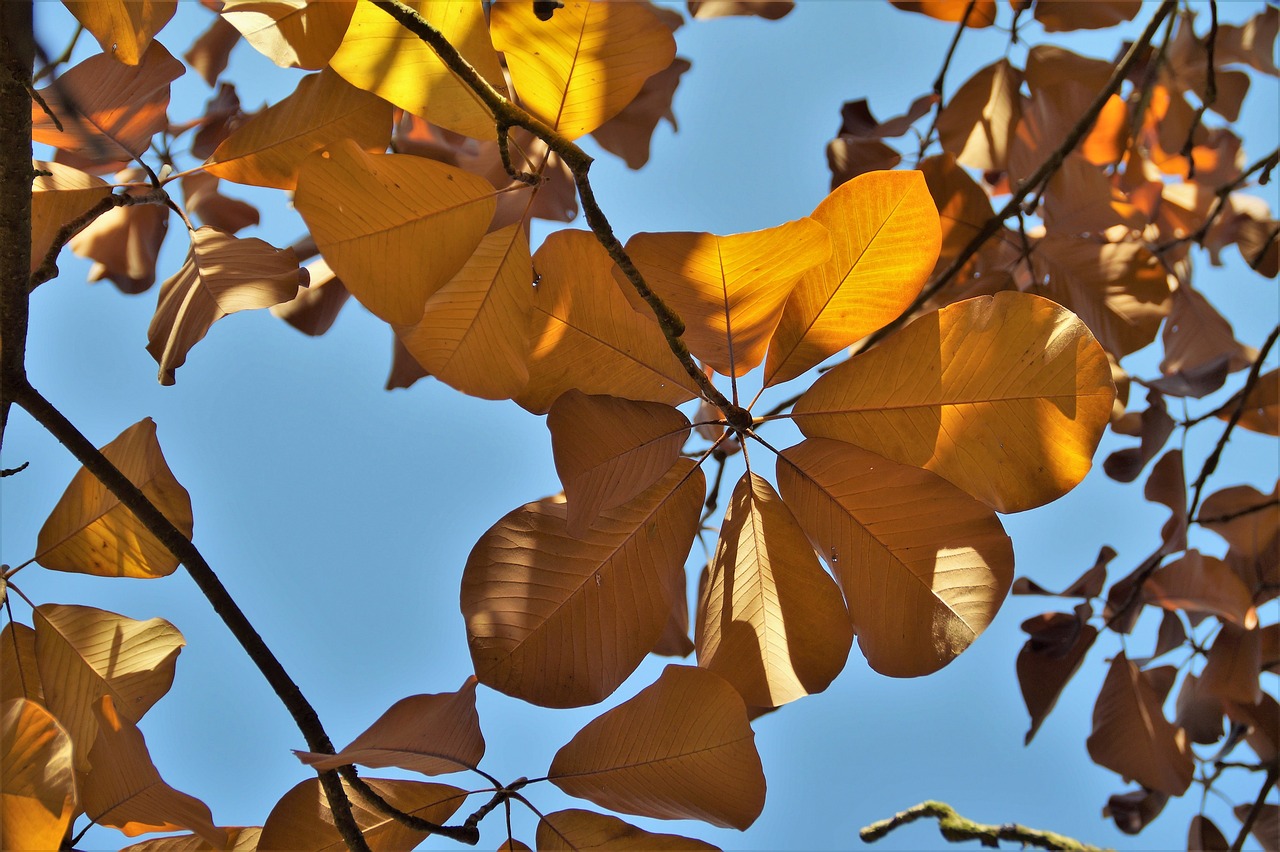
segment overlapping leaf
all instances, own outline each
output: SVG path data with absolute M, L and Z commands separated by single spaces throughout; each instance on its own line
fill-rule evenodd
M 1022 83 L 1022 72 L 1003 59 L 978 71 L 959 88 L 938 117 L 938 130 L 943 150 L 954 155 L 961 165 L 984 170 L 1002 170 L 1006 167 L 1021 109 L 1018 91 Z
M 203 224 L 224 232 L 231 234 L 260 223 L 260 214 L 257 208 L 241 200 L 223 195 L 219 190 L 220 179 L 209 172 L 194 172 L 183 177 L 181 181 L 188 217 L 194 216 Z
M 64 4 L 76 18 L 97 40 L 103 52 L 130 66 L 138 65 L 152 39 L 172 17 L 177 7 L 177 0 L 83 0 L 64 0 Z
M 765 796 L 765 780 L 742 699 L 728 682 L 704 669 L 669 665 L 657 680 L 634 697 L 593 720 L 557 752 L 548 774 L 551 781 L 564 792 L 621 812 L 667 819 L 699 819 L 724 827 L 747 828 L 761 812 Z
M 242 0 L 225 0 L 222 10 L 223 18 L 236 28 L 253 47 L 280 67 L 297 67 L 313 70 L 323 68 L 341 42 L 357 5 L 355 0 Z
M 0 720 L 0 849 L 56 849 L 60 847 L 76 813 L 78 804 L 71 737 L 50 712 L 35 702 L 20 698 L 4 703 Z
M 1257 614 L 1252 604 L 1250 591 L 1228 565 L 1219 559 L 1203 555 L 1193 548 L 1180 558 L 1158 569 L 1144 583 L 1142 589 L 1145 600 L 1166 609 L 1216 615 L 1239 626 L 1250 628 L 1257 625 Z
M 543 852 L 571 852 L 575 850 L 609 850 L 613 852 L 641 852 L 654 849 L 713 850 L 718 848 L 699 840 L 675 835 L 647 832 L 615 817 L 578 809 L 570 809 L 549 813 L 540 820 L 537 831 L 537 848 Z
M 91 282 L 108 278 L 123 293 L 138 294 L 148 290 L 155 282 L 157 258 L 166 234 L 170 212 L 167 207 L 155 204 L 136 204 L 110 210 L 98 217 L 68 243 L 74 253 L 94 261 L 86 279 Z M 130 169 L 115 175 L 116 182 L 134 182 L 144 177 L 141 169 Z M 125 191 L 131 195 L 140 195 L 148 191 L 140 186 Z
M 101 179 L 60 163 L 33 161 L 31 166 L 38 172 L 32 183 L 31 208 L 31 272 L 39 267 L 43 261 L 61 227 L 85 212 L 111 192 L 110 186 Z
M 1244 428 L 1267 435 L 1280 435 L 1280 370 L 1272 370 L 1262 374 L 1246 396 L 1241 392 L 1235 395 L 1221 414 L 1222 419 L 1229 419 L 1237 404 L 1244 410 L 1237 423 Z
M 1030 637 L 1018 655 L 1016 665 L 1017 675 L 1024 701 L 1031 719 L 1031 725 L 1024 739 L 1024 744 L 1029 744 L 1047 716 L 1052 710 L 1063 689 L 1079 668 L 1098 634 L 1098 629 L 1082 621 L 1078 616 L 1065 613 L 1047 613 L 1023 623 L 1022 628 Z
M 9 621 L 0 632 L 0 705 L 12 699 L 23 698 L 44 705 L 43 687 L 41 683 L 35 649 L 35 631 L 31 628 L 16 621 Z
M 1248 705 L 1255 705 L 1263 696 L 1259 676 L 1261 665 L 1261 635 L 1256 625 L 1249 630 L 1230 622 L 1224 622 L 1208 653 L 1205 667 L 1201 673 L 1200 689 L 1225 701 Z M 1272 723 L 1280 729 L 1280 722 Z
M 840 365 L 815 382 L 795 406 L 792 414 L 805 436 L 833 438 L 855 444 L 899 462 L 928 468 L 1000 511 L 1020 511 L 1054 500 L 1075 486 L 1089 470 L 1093 453 L 1110 416 L 1113 394 L 1106 355 L 1080 320 L 1057 304 L 1025 294 L 1003 293 L 960 302 L 918 319 L 877 348 Z
M 983 28 L 994 23 L 996 14 L 996 0 L 891 0 L 892 5 L 900 9 L 914 12 L 945 21 L 956 21 L 965 20 L 966 27 Z

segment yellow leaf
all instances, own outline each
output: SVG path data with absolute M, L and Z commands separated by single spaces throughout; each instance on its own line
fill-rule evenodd
M 214 322 L 234 312 L 269 307 L 292 299 L 303 280 L 293 248 L 278 249 L 257 238 L 238 238 L 206 226 L 192 233 L 190 250 L 182 268 L 162 284 L 157 308 L 148 330 L 148 350 L 159 365 L 159 381 L 165 385 L 175 384 L 175 370 L 182 365 L 190 348 L 203 338 Z
M 82 467 L 77 473 L 38 534 L 36 560 L 47 569 L 114 577 L 152 578 L 172 574 L 179 562 L 95 476 Z M 169 470 L 157 441 L 155 422 L 146 417 L 102 448 L 102 452 L 186 537 L 191 535 L 193 522 L 189 495 Z
M 860 175 L 836 188 L 813 212 L 812 218 L 826 227 L 832 236 L 832 255 L 823 265 L 804 273 L 787 303 L 770 350 L 765 379 L 767 385 L 791 379 L 895 319 L 916 297 L 937 261 L 941 235 L 937 211 L 920 172 L 874 172 Z
M 537 830 L 537 846 L 540 852 L 570 852 L 574 850 L 608 850 L 612 852 L 646 852 L 659 849 L 674 850 L 717 850 L 717 847 L 699 840 L 676 835 L 651 833 L 633 826 L 615 817 L 578 809 L 569 809 L 548 814 L 540 820 Z
M 35 648 L 35 634 L 33 628 L 11 620 L 0 632 L 0 705 L 15 698 L 24 698 L 44 705 L 43 687 L 40 680 Z
M 658 680 L 632 698 L 593 720 L 557 752 L 548 774 L 551 781 L 564 792 L 617 811 L 664 819 L 699 819 L 723 827 L 748 828 L 762 810 L 765 796 L 765 780 L 743 700 L 728 682 L 705 669 L 668 665 Z
M 1174 796 L 1181 796 L 1189 787 L 1193 772 L 1193 762 L 1184 731 L 1169 723 L 1163 713 L 1161 696 L 1150 680 L 1150 673 L 1140 671 L 1122 652 L 1115 656 L 1098 696 L 1093 715 L 1093 729 L 1087 740 L 1088 751 L 1094 762 L 1148 788 Z
M 36 655 L 45 691 L 46 706 L 57 716 L 73 738 L 77 771 L 89 769 L 88 756 L 99 730 L 94 708 L 100 696 L 111 695 L 118 714 L 136 723 L 171 687 L 177 656 L 186 642 L 176 628 L 162 619 L 136 621 L 114 613 L 88 607 L 52 604 L 35 607 Z
M 38 175 L 33 179 L 31 202 L 31 272 L 39 267 L 62 226 L 83 213 L 112 192 L 110 186 L 101 179 L 59 163 L 32 160 L 33 169 L 52 173 L 48 175 Z
M 557 707 L 580 706 L 604 700 L 633 671 L 654 646 L 668 621 L 675 596 L 684 593 L 684 563 L 696 532 L 706 481 L 692 460 L 681 460 L 658 482 L 626 504 L 602 513 L 580 537 L 568 533 L 565 504 L 547 500 L 531 503 L 507 515 L 482 536 L 468 558 L 462 579 L 461 598 L 472 659 L 481 684 L 540 705 Z
M 324 68 L 343 39 L 356 4 L 354 0 L 225 0 L 222 10 L 223 18 L 236 28 L 253 47 L 277 65 L 283 67 L 298 67 L 311 70 Z
M 691 429 L 688 419 L 676 409 L 659 403 L 638 402 L 604 395 L 587 395 L 571 389 L 561 395 L 551 407 L 547 420 L 556 468 L 566 493 L 568 530 L 571 535 L 581 535 L 601 512 L 622 505 L 662 478 L 676 461 Z
M 394 766 L 429 775 L 445 774 L 476 767 L 486 751 L 475 706 L 476 678 L 470 677 L 458 692 L 412 696 L 398 701 L 371 726 L 336 755 L 294 751 L 295 755 L 305 764 L 320 772 L 353 763 L 375 768 Z
M 702 233 L 638 233 L 627 242 L 627 251 L 651 288 L 686 322 L 685 340 L 691 353 L 723 375 L 742 376 L 762 362 L 787 300 L 802 275 L 830 257 L 832 241 L 824 227 L 812 219 L 804 218 L 762 231 L 725 236 Z M 638 309 L 649 310 L 633 300 Z
M 205 166 L 209 173 L 238 183 L 292 190 L 296 185 L 298 170 L 303 159 L 314 151 L 348 137 L 367 152 L 385 152 L 391 136 L 392 108 L 387 102 L 349 84 L 331 70 L 327 70 L 305 77 L 288 97 L 258 113 L 236 129 L 219 145 Z
M 445 164 L 410 155 L 368 154 L 349 138 L 309 157 L 300 168 L 295 203 L 324 257 L 351 293 L 374 314 L 392 324 L 413 325 L 422 319 L 427 298 L 461 270 L 485 234 L 494 212 L 494 191 L 487 181 Z
M 1013 571 L 1013 548 L 994 512 L 933 473 L 890 460 L 840 441 L 812 438 L 782 452 L 777 465 L 779 490 L 810 541 L 832 568 L 843 590 L 861 649 L 873 669 L 889 676 L 910 677 L 933 673 L 954 659 L 990 624 L 1010 589 Z
M 479 97 L 438 58 L 433 49 L 384 11 L 363 0 L 357 6 L 347 33 L 329 65 L 349 82 L 439 126 L 478 139 L 489 139 L 495 135 L 496 124 L 491 112 Z M 504 78 L 490 35 L 481 0 L 414 0 L 408 4 L 437 29 L 496 90 L 506 93 Z
M 177 0 L 64 0 L 64 4 L 84 27 L 96 38 L 104 53 L 127 65 L 136 66 L 154 37 L 172 17 L 177 7 Z
M 428 298 L 423 315 L 416 325 L 395 329 L 406 350 L 433 376 L 468 395 L 489 399 L 506 399 L 517 395 L 527 382 L 528 330 L 534 297 L 528 236 L 524 227 L 518 223 L 485 235 L 460 271 Z
M 5 703 L 0 728 L 0 849 L 59 849 L 77 811 L 76 779 L 73 766 L 71 738 L 55 717 L 35 702 L 19 698 Z
M 614 263 L 590 232 L 564 230 L 549 235 L 533 258 L 538 280 L 530 336 L 529 383 L 515 401 L 533 413 L 545 413 L 560 394 L 570 389 L 675 405 L 695 397 L 699 388 L 671 351 L 652 315 L 635 312 L 613 277 Z
M 1081 322 L 1067 310 L 1047 300 L 1020 293 L 1005 292 L 960 302 L 918 319 L 880 346 L 838 366 L 813 384 L 794 408 L 794 417 L 805 436 L 836 438 L 901 462 L 930 469 L 1001 512 L 1020 511 L 1049 502 L 1073 488 L 1088 472 L 1094 451 L 1109 420 L 1114 393 L 1107 356 Z
M 823 570 L 803 531 L 766 479 L 748 471 L 734 490 L 711 568 L 710 578 L 700 597 L 696 635 L 699 665 L 719 674 L 735 686 L 749 706 L 774 707 L 824 690 L 844 667 L 853 639 L 852 623 L 837 584 Z
M 510 0 L 493 5 L 491 26 L 495 46 L 505 55 L 519 99 L 528 109 L 571 140 L 594 130 L 618 113 L 636 97 L 648 77 L 668 67 L 675 57 L 675 42 L 670 30 L 647 4 L 569 0 L 547 21 L 538 20 L 531 3 Z

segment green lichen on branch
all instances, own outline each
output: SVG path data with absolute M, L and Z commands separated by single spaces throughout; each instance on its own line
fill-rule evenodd
M 976 840 L 986 847 L 998 848 L 999 841 L 1004 840 L 1038 848 L 1074 852 L 1102 852 L 1102 849 L 1053 832 L 1034 829 L 1011 823 L 997 825 L 979 823 L 963 817 L 947 804 L 934 801 L 926 801 L 899 813 L 888 819 L 877 822 L 863 828 L 858 834 L 865 843 L 875 842 L 896 828 L 920 819 L 937 818 L 940 832 L 946 840 L 953 843 Z

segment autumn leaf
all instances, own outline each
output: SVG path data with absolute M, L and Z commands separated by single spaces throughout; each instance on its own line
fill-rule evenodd
M 47 569 L 111 577 L 153 578 L 170 575 L 180 562 L 92 473 L 81 467 L 40 530 L 35 559 Z M 157 441 L 155 421 L 145 417 L 101 449 L 102 454 L 160 510 L 186 537 L 191 535 L 193 524 L 190 496 L 169 470 Z
M 700 819 L 714 825 L 744 829 L 754 822 L 764 805 L 765 780 L 742 699 L 729 683 L 707 670 L 669 665 L 657 680 L 634 697 L 591 721 L 557 752 L 548 774 L 551 781 L 566 793 L 621 812 L 666 819 Z
M 189 67 L 200 75 L 210 87 L 216 86 L 218 79 L 226 68 L 232 51 L 241 38 L 240 32 L 221 15 L 215 17 L 209 26 L 193 43 L 183 56 Z
M 1201 504 L 1197 520 L 1202 526 L 1222 536 L 1230 545 L 1226 560 L 1253 595 L 1259 595 L 1258 602 L 1274 597 L 1277 582 L 1280 578 L 1280 549 L 1277 545 L 1277 538 L 1280 534 L 1280 504 L 1275 487 L 1270 495 L 1265 495 L 1250 486 L 1231 486 L 1212 494 Z
M 770 20 L 778 20 L 790 12 L 795 4 L 794 0 L 688 0 L 687 4 L 690 15 L 696 19 L 711 19 L 730 16 L 755 16 Z
M 1142 590 L 1145 601 L 1166 609 L 1214 615 L 1241 627 L 1250 628 L 1257 626 L 1257 614 L 1252 604 L 1251 594 L 1237 575 L 1220 559 L 1203 555 L 1197 550 L 1191 549 L 1178 559 L 1158 569 L 1143 584 Z
M 226 832 L 227 839 L 225 844 L 215 846 L 196 834 L 183 834 L 154 839 L 124 847 L 120 852 L 256 852 L 262 831 L 261 827 L 228 827 L 219 829 Z
M 1115 433 L 1139 436 L 1141 440 L 1138 447 L 1130 447 L 1115 451 L 1104 461 L 1103 468 L 1108 476 L 1121 482 L 1133 482 L 1151 459 L 1158 454 L 1172 434 L 1176 425 L 1169 414 L 1162 394 L 1155 390 L 1149 390 L 1147 395 L 1148 407 L 1140 413 L 1128 412 L 1112 426 Z
M 613 852 L 640 852 L 657 849 L 716 850 L 718 848 L 699 840 L 676 835 L 652 833 L 638 828 L 612 816 L 576 809 L 556 811 L 543 816 L 537 827 L 537 846 L 540 852 L 570 852 L 574 850 L 609 850 Z
M 1071 2 L 1067 0 L 1038 0 L 1033 7 L 1033 15 L 1047 33 L 1087 29 L 1099 29 L 1108 28 L 1133 19 L 1141 8 L 1141 0 L 1092 0 L 1088 3 Z
M 155 281 L 157 259 L 167 231 L 170 209 L 159 204 L 135 204 L 109 210 L 97 218 L 68 243 L 74 254 L 94 260 L 86 279 L 91 282 L 108 279 L 122 292 L 136 295 L 150 289 Z M 143 178 L 141 169 L 130 169 L 115 175 L 116 183 L 130 182 Z M 145 194 L 150 188 L 132 187 L 125 192 L 135 196 Z
M 1018 92 L 1023 80 L 1022 72 L 1003 59 L 978 71 L 963 84 L 943 109 L 938 118 L 939 138 L 944 151 L 953 154 L 961 165 L 986 171 L 1001 171 L 1005 169 L 1016 126 L 1021 116 L 1021 105 Z
M 1225 701 L 1248 705 L 1253 705 L 1261 699 L 1262 695 L 1259 673 L 1261 666 L 1261 635 L 1255 623 L 1246 628 L 1229 621 L 1224 621 L 1208 652 L 1206 664 L 1200 675 L 1200 689 Z
M 238 238 L 206 226 L 192 233 L 190 250 L 182 268 L 162 284 L 157 309 L 148 330 L 148 351 L 159 365 L 159 381 L 166 386 L 174 384 L 176 371 L 185 361 L 187 353 L 207 332 L 214 322 L 230 314 L 243 310 L 265 308 L 292 299 L 302 278 L 293 249 L 278 249 L 257 238 Z
M 56 849 L 60 847 L 78 809 L 78 803 L 71 737 L 54 716 L 36 702 L 20 698 L 4 703 L 0 723 L 0 849 Z
M 923 159 L 919 167 L 938 212 L 942 237 L 938 263 L 948 263 L 956 258 L 976 236 L 993 214 L 990 198 L 982 187 L 963 169 L 959 167 L 953 154 L 945 154 Z
M 64 4 L 82 25 L 95 37 L 104 53 L 129 66 L 137 66 L 152 39 L 172 17 L 177 7 L 177 0 L 146 0 L 130 2 L 126 0 L 64 0 Z
M 1219 374 L 1224 381 L 1226 374 L 1249 367 L 1257 357 L 1257 350 L 1238 342 L 1229 323 L 1203 295 L 1188 284 L 1182 282 L 1171 294 L 1171 310 L 1163 331 L 1164 357 L 1160 364 L 1160 371 L 1166 377 L 1181 377 L 1188 382 L 1187 395 L 1198 399 L 1219 388 L 1222 381 L 1210 382 L 1198 386 L 1194 380 L 1205 372 L 1206 367 L 1216 368 L 1221 364 Z
M 1098 629 L 1080 619 L 1079 612 L 1075 615 L 1064 613 L 1048 613 L 1026 621 L 1020 626 L 1030 636 L 1019 653 L 1016 663 L 1017 678 L 1032 724 L 1024 737 L 1024 745 L 1029 745 L 1046 717 L 1053 709 L 1064 688 L 1080 667 L 1098 634 Z
M 188 215 L 193 215 L 205 225 L 233 235 L 244 228 L 259 224 L 260 215 L 258 210 L 246 202 L 223 195 L 218 190 L 220 179 L 207 172 L 195 172 L 182 178 L 181 182 Z
M 357 0 L 333 0 L 299 3 L 294 0 L 225 0 L 222 9 L 223 18 L 240 32 L 248 43 L 278 66 L 316 70 L 325 66 L 342 40 Z
M 60 163 L 32 160 L 32 167 L 37 173 L 32 182 L 31 207 L 31 258 L 30 271 L 34 272 L 43 262 L 61 227 L 85 212 L 111 193 L 111 187 L 101 179 Z
M 681 460 L 657 483 L 624 505 L 602 512 L 580 537 L 568 533 L 566 505 L 549 499 L 529 504 L 508 514 L 483 535 L 469 556 L 463 574 L 461 596 L 472 659 L 481 684 L 543 706 L 580 706 L 601 701 L 618 687 L 655 645 L 667 622 L 675 595 L 684 593 L 683 564 L 696 533 L 706 479 L 692 460 Z
M 1261 375 L 1247 394 L 1242 391 L 1232 397 L 1219 415 L 1221 419 L 1229 419 L 1237 406 L 1244 410 L 1236 424 L 1257 433 L 1275 436 L 1280 434 L 1280 370 L 1271 370 Z
M 692 67 L 688 60 L 676 56 L 669 66 L 648 78 L 635 97 L 622 111 L 592 131 L 592 136 L 601 147 L 621 157 L 630 169 L 641 169 L 649 160 L 651 139 L 661 119 L 666 119 L 675 131 L 678 127 L 672 108 L 672 101 L 681 76 Z
M 308 286 L 299 286 L 297 294 L 292 300 L 274 305 L 269 309 L 272 315 L 283 320 L 306 335 L 313 336 L 322 335 L 329 330 L 349 298 L 350 294 L 323 258 L 317 258 L 306 265 L 304 269 L 309 280 Z
M 45 703 L 35 650 L 35 633 L 32 628 L 11 620 L 0 631 L 0 705 L 17 698 L 24 698 L 42 705 Z
M 967 28 L 984 28 L 994 23 L 996 14 L 996 0 L 891 0 L 893 6 L 903 10 L 914 12 L 944 21 L 964 21 Z

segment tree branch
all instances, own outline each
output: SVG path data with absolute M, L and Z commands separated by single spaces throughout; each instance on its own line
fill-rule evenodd
M 53 279 L 58 275 L 57 258 L 67 242 L 102 215 L 112 209 L 142 204 L 170 205 L 172 201 L 164 190 L 156 189 L 142 195 L 112 194 L 102 199 L 82 214 L 61 226 L 40 265 L 30 276 L 28 290 L 33 290 L 41 284 Z
M 864 842 L 871 843 L 880 839 L 896 828 L 920 819 L 937 818 L 939 830 L 946 840 L 953 843 L 977 840 L 985 847 L 998 848 L 998 841 L 1003 840 L 1046 849 L 1073 852 L 1102 852 L 1099 848 L 1053 832 L 1033 829 L 1015 824 L 998 825 L 977 823 L 961 816 L 950 806 L 937 801 L 926 801 L 897 814 L 891 818 L 874 823 L 862 829 L 858 834 Z
M 1242 822 L 1241 829 L 1231 847 L 1231 852 L 1240 852 L 1249 833 L 1253 828 L 1265 802 L 1267 796 L 1275 785 L 1280 774 L 1280 765 L 1273 764 L 1269 770 L 1257 797 L 1248 814 Z

